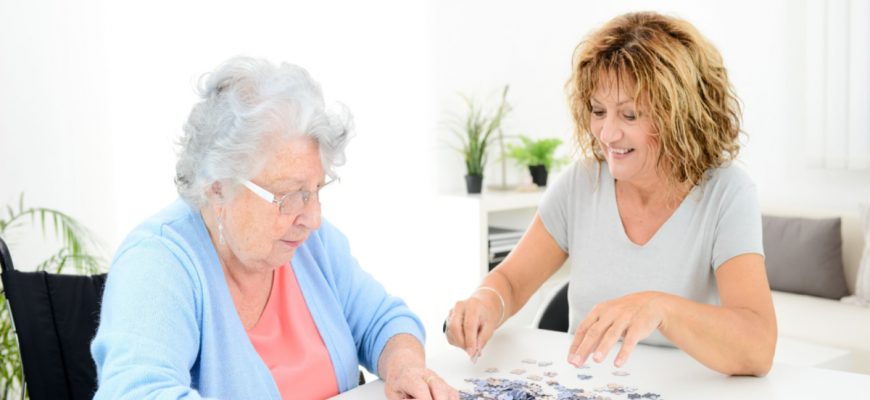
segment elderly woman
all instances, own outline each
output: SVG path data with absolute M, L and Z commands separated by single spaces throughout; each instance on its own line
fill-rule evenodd
M 177 168 L 177 187 L 181 198 L 133 230 L 121 246 L 112 263 L 103 300 L 100 326 L 91 348 L 98 372 L 97 399 L 185 398 L 258 399 L 320 399 L 357 387 L 360 363 L 384 380 L 387 398 L 457 398 L 457 393 L 425 366 L 422 325 L 401 300 L 392 296 L 357 264 L 342 233 L 321 216 L 320 192 L 336 178 L 334 167 L 344 162 L 344 149 L 350 136 L 345 120 L 325 111 L 321 90 L 304 69 L 287 63 L 277 66 L 261 60 L 236 57 L 209 76 L 185 126 Z
M 537 215 L 516 248 L 504 262 L 485 277 L 481 287 L 466 300 L 458 302 L 448 316 L 447 339 L 474 358 L 504 319 L 518 311 L 538 288 L 571 256 L 569 288 L 570 326 L 575 335 L 567 360 L 578 367 L 590 358 L 601 363 L 620 338 L 623 344 L 614 358 L 615 367 L 623 366 L 638 342 L 677 346 L 711 369 L 727 374 L 765 375 L 771 366 L 776 340 L 776 321 L 764 266 L 760 215 L 754 185 L 746 174 L 731 162 L 738 154 L 739 108 L 719 53 L 693 26 L 682 20 L 653 13 L 634 13 L 616 17 L 578 45 L 568 91 L 578 140 L 587 157 L 573 164 L 546 193 Z

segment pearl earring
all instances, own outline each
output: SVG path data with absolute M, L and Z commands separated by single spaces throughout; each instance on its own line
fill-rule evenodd
M 224 246 L 225 242 L 223 234 L 223 226 L 221 216 L 217 218 L 218 223 L 219 239 L 220 244 Z

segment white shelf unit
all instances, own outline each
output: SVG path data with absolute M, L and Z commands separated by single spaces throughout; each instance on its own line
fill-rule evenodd
M 480 211 L 479 215 L 480 255 L 480 267 L 481 277 L 489 272 L 488 227 L 493 226 L 526 230 L 537 212 L 537 207 L 542 197 L 542 191 L 534 192 L 491 192 L 478 195 Z
M 454 260 L 470 267 L 476 268 L 476 273 L 464 273 L 456 277 L 460 286 L 472 290 L 489 271 L 488 227 L 493 226 L 525 230 L 533 220 L 543 195 L 543 189 L 532 192 L 500 191 L 491 191 L 476 195 L 460 194 L 443 195 L 446 210 L 450 210 L 448 218 L 451 222 L 453 233 L 450 247 L 454 255 Z M 505 324 L 527 326 L 532 323 L 544 298 L 548 298 L 552 291 L 558 289 L 568 279 L 568 268 L 564 266 L 533 295 L 521 311 Z M 469 260 L 477 260 L 474 264 Z M 473 280 L 469 285 L 468 279 Z

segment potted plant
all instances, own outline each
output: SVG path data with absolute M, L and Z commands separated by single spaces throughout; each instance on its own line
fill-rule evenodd
M 562 139 L 554 138 L 532 139 L 523 135 L 519 135 L 521 145 L 511 144 L 508 145 L 508 156 L 513 159 L 520 165 L 528 167 L 533 181 L 537 186 L 542 187 L 547 185 L 548 171 L 557 166 L 563 164 L 566 160 L 558 159 L 554 158 L 554 154 L 557 147 L 562 143 Z
M 452 130 L 461 144 L 453 147 L 464 157 L 467 173 L 465 177 L 467 193 L 472 194 L 481 193 L 484 168 L 486 164 L 488 147 L 494 139 L 493 133 L 499 129 L 504 118 L 510 110 L 510 106 L 506 101 L 508 86 L 502 91 L 500 102 L 497 108 L 491 112 L 485 111 L 484 107 L 476 104 L 474 100 L 462 95 L 467 107 L 467 113 L 464 119 L 457 121 Z
M 51 233 L 60 241 L 60 247 L 34 268 L 38 271 L 49 271 L 57 274 L 70 266 L 78 273 L 96 274 L 102 269 L 103 259 L 89 250 L 102 248 L 94 239 L 94 235 L 80 223 L 70 216 L 55 209 L 24 207 L 23 194 L 19 198 L 17 210 L 10 206 L 6 206 L 6 217 L 0 217 L 0 234 L 10 247 L 14 246 L 13 238 L 16 232 L 27 226 L 40 229 L 43 235 Z M 0 399 L 13 398 L 13 393 L 21 391 L 21 362 L 11 318 L 5 305 L 5 294 L 0 289 L 0 328 Z

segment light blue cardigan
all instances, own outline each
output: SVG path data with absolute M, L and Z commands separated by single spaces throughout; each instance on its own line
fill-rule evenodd
M 99 328 L 90 348 L 97 367 L 99 387 L 95 399 L 281 399 L 277 387 L 269 371 L 250 342 L 235 309 L 214 248 L 199 212 L 180 199 L 133 230 L 117 251 L 110 270 L 103 299 Z M 340 392 L 358 386 L 358 364 L 377 374 L 378 359 L 388 339 L 399 333 L 411 333 L 424 343 L 423 325 L 399 298 L 389 296 L 382 286 L 361 269 L 350 253 L 347 239 L 324 219 L 321 225 L 297 250 L 292 265 L 307 305 L 329 352 Z

